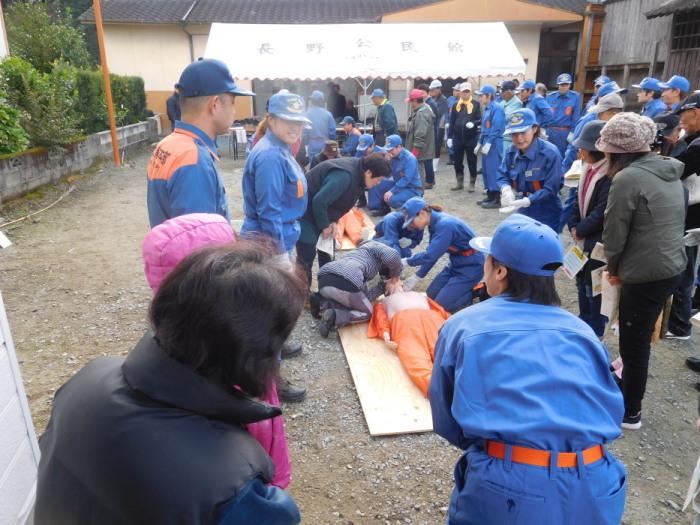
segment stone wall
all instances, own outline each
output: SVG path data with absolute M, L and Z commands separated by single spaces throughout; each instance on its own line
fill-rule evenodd
M 40 186 L 54 182 L 71 173 L 88 169 L 98 158 L 112 158 L 111 136 L 108 130 L 90 136 L 80 142 L 70 145 L 63 150 L 49 151 L 45 150 L 34 151 L 0 160 L 0 201 L 21 196 Z M 118 128 L 118 133 L 120 148 L 126 147 L 155 140 L 159 132 L 159 124 L 156 117 L 152 117 L 145 121 Z

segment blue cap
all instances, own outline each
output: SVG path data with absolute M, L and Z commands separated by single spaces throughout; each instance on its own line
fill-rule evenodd
M 385 148 L 387 151 L 395 148 L 402 145 L 402 141 L 401 137 L 397 134 L 393 134 L 389 136 L 388 136 L 385 141 Z
M 178 82 L 175 86 L 181 97 L 193 97 L 217 95 L 223 93 L 229 93 L 234 95 L 247 96 L 253 96 L 253 92 L 241 89 L 236 84 L 226 64 L 218 60 L 212 59 L 203 59 L 189 64 L 183 71 Z
M 270 97 L 268 105 L 268 113 L 274 116 L 286 120 L 308 123 L 312 122 L 305 116 L 305 105 L 302 97 L 293 93 L 284 93 L 280 92 Z
M 663 90 L 673 88 L 678 89 L 682 92 L 687 93 L 690 91 L 690 83 L 687 78 L 679 75 L 673 75 L 669 80 L 659 85 Z
M 520 86 L 521 91 L 522 90 L 529 89 L 535 89 L 536 85 L 535 81 L 530 79 L 527 80 L 525 80 Z
M 633 87 L 639 89 L 655 91 L 662 91 L 661 84 L 659 80 L 655 78 L 651 77 L 646 77 L 638 84 L 631 85 Z
M 475 92 L 476 95 L 494 95 L 498 92 L 497 91 L 495 87 L 491 85 L 485 85 Z
M 557 234 L 552 228 L 530 217 L 520 214 L 513 214 L 503 221 L 495 231 L 493 237 L 476 237 L 471 239 L 469 243 L 473 249 L 491 256 L 507 267 L 527 275 L 540 276 L 553 276 L 557 268 L 563 264 L 564 255 L 562 247 Z
M 557 85 L 562 84 L 571 84 L 572 82 L 572 78 L 570 74 L 566 73 L 561 73 L 557 78 L 556 83 Z
M 600 87 L 596 95 L 598 100 L 599 100 L 604 96 L 611 93 L 625 94 L 628 91 L 627 88 L 622 88 L 614 81 L 610 81 Z
M 426 209 L 428 205 L 425 200 L 421 197 L 413 197 L 408 199 L 400 209 L 403 214 L 405 218 L 403 228 L 407 228 L 413 221 L 421 210 Z
M 599 87 L 610 82 L 611 82 L 611 80 L 608 76 L 604 75 L 601 75 L 595 79 L 594 82 L 594 86 Z
M 355 121 L 353 117 L 349 116 L 346 116 L 342 118 L 341 124 L 353 124 L 354 126 Z
M 371 95 L 371 98 L 375 97 L 379 97 L 384 98 L 386 97 L 385 93 L 382 89 L 378 88 L 377 88 L 375 89 L 374 89 Z
M 309 97 L 310 102 L 311 101 L 318 102 L 324 102 L 325 98 L 324 94 L 320 91 L 318 90 L 314 90 Z
M 507 122 L 504 134 L 520 133 L 526 131 L 538 123 L 534 112 L 528 108 L 522 108 L 512 113 Z
M 374 140 L 373 135 L 369 134 L 364 134 L 360 136 L 357 148 L 358 151 L 365 151 L 374 145 Z

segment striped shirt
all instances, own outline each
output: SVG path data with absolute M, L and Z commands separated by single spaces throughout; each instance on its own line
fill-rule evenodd
M 343 258 L 326 264 L 320 269 L 318 276 L 330 274 L 343 278 L 359 289 L 368 292 L 367 283 L 379 274 L 383 268 L 390 278 L 397 277 L 402 273 L 401 256 L 396 250 L 382 243 L 375 241 L 368 241 L 363 243 L 356 249 L 347 254 Z M 383 293 L 383 286 L 380 292 L 376 297 L 368 297 L 371 301 Z M 370 295 L 375 295 L 377 290 L 373 289 Z

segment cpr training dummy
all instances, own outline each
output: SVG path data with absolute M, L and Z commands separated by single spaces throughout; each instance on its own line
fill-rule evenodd
M 404 290 L 400 282 L 391 281 L 387 283 L 386 296 L 375 304 L 368 330 L 368 337 L 384 339 L 388 346 L 397 352 L 398 357 L 412 381 L 427 398 L 432 372 L 435 346 L 440 328 L 450 316 L 439 304 L 420 293 Z

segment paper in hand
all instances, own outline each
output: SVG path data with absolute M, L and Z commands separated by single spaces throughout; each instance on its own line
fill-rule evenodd
M 316 246 L 317 250 L 324 252 L 328 254 L 332 257 L 334 256 L 335 246 L 335 238 L 331 235 L 324 239 L 322 235 L 320 235 Z
M 588 258 L 578 246 L 574 244 L 564 253 L 564 259 L 563 272 L 572 280 L 581 270 L 588 260 Z

